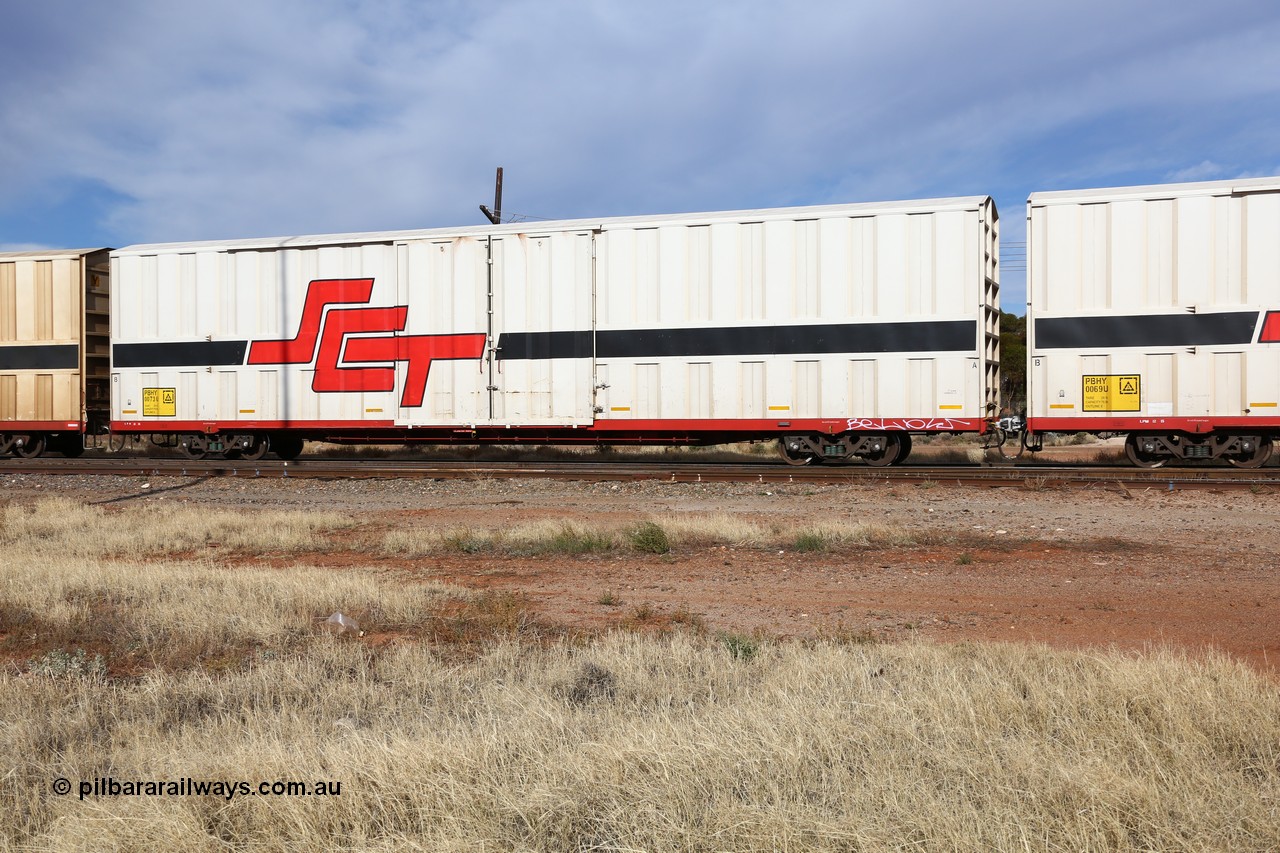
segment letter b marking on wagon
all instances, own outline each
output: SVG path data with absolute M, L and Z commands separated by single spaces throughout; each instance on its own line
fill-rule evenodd
M 320 393 L 359 391 L 382 392 L 395 390 L 395 369 L 387 363 L 407 362 L 407 372 L 400 405 L 405 408 L 422 407 L 431 364 L 436 359 L 481 359 L 486 341 L 486 333 L 423 335 L 403 335 L 409 306 L 373 307 L 345 307 L 368 304 L 372 294 L 373 279 L 312 280 L 308 287 L 298 331 L 292 339 L 252 341 L 247 362 L 252 365 L 315 364 L 311 390 Z

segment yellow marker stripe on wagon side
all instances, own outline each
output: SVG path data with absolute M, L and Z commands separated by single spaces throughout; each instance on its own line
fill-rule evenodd
M 789 411 L 791 406 L 787 405 L 772 405 L 768 407 L 768 411 Z
M 1277 402 L 1249 402 L 1249 408 L 1274 408 L 1278 406 Z
M 940 405 L 939 408 L 941 410 L 959 410 L 963 408 L 963 405 Z
M 1076 405 L 1072 404 L 1050 404 L 1050 409 L 1074 409 Z

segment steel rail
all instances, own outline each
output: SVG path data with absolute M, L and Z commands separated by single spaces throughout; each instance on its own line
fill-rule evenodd
M 191 460 L 176 458 L 0 459 L 0 476 L 31 475 L 91 475 L 193 477 L 369 479 L 374 478 L 498 479 L 539 478 L 592 481 L 741 482 L 827 484 L 884 483 L 1083 488 L 1103 486 L 1165 489 L 1280 487 L 1280 468 L 1244 469 L 1205 467 L 1147 469 L 1032 463 L 949 464 L 882 467 L 855 465 L 799 467 L 767 462 L 742 463 L 647 461 L 637 462 L 593 461 L 501 461 L 497 462 L 306 458 L 291 462 L 276 460 Z

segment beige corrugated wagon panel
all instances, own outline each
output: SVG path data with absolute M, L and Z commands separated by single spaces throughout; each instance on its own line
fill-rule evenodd
M 91 373 L 103 384 L 98 396 L 104 397 L 107 377 L 105 324 L 108 316 L 107 249 L 87 249 L 0 253 L 0 420 L 7 422 L 57 422 L 63 427 L 70 422 L 80 422 L 84 416 L 86 359 Z

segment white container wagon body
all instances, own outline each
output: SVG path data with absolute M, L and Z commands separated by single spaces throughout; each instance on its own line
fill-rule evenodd
M 1031 194 L 1028 204 L 1028 431 L 1035 433 L 1074 431 L 1127 433 L 1127 454 L 1134 463 L 1151 468 L 1179 458 L 1220 458 L 1244 468 L 1263 464 L 1280 429 L 1280 178 L 1258 179 Z
M 706 443 L 783 437 L 784 456 L 795 462 L 858 456 L 880 465 L 905 457 L 911 433 L 983 431 L 998 409 L 998 217 L 990 197 L 947 199 L 245 241 L 133 246 L 112 252 L 114 431 L 172 435 L 192 455 L 224 449 L 294 455 L 304 439 L 399 442 Z

